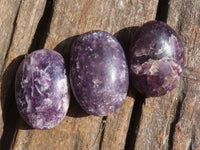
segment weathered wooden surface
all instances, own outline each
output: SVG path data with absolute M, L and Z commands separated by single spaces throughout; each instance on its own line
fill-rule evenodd
M 200 42 L 199 44 L 200 36 L 200 1 L 190 1 L 184 0 L 180 2 L 179 0 L 175 0 L 171 2 L 170 1 L 170 5 L 168 21 L 171 25 L 173 27 L 178 31 L 184 44 L 186 57 L 185 68 L 181 88 L 183 92 L 178 94 L 183 97 L 179 101 L 179 112 L 177 118 L 176 124 L 174 124 L 173 141 L 171 142 L 171 146 L 174 150 L 177 149 L 200 149 L 200 117 L 199 119 L 200 113 L 200 75 Z
M 0 149 L 5 150 L 9 149 L 40 150 L 46 149 L 51 150 L 96 150 L 100 149 L 105 150 L 130 150 L 134 149 L 139 150 L 172 149 L 179 150 L 200 149 L 200 121 L 199 117 L 200 113 L 200 77 L 200 54 L 199 50 L 200 30 L 200 1 L 182 0 L 111 0 L 87 0 L 83 1 L 73 0 L 15 0 L 1 0 L 0 3 L 0 50 L 1 92 L 0 125 L 1 145 Z M 122 107 L 112 114 L 106 117 L 101 117 L 89 116 L 84 112 L 73 98 L 72 98 L 68 114 L 60 124 L 51 130 L 41 130 L 31 129 L 21 118 L 18 113 L 15 102 L 14 91 L 14 79 L 17 68 L 23 57 L 26 52 L 31 52 L 37 49 L 44 48 L 54 49 L 62 54 L 67 60 L 71 45 L 76 36 L 85 32 L 98 29 L 112 33 L 118 38 L 122 45 L 126 50 L 132 32 L 145 22 L 153 19 L 164 20 L 177 31 L 183 43 L 185 50 L 185 66 L 183 75 L 178 87 L 174 90 L 166 95 L 161 97 L 144 99 L 141 95 L 130 88 L 129 93 Z

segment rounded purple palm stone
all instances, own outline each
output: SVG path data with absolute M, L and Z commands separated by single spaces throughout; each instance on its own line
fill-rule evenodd
M 108 33 L 103 31 L 91 31 L 79 36 L 76 40 L 73 46 L 71 54 L 70 65 L 70 81 L 72 89 L 76 99 L 85 111 L 90 114 L 98 116 L 104 116 L 108 115 L 116 110 L 123 102 L 127 94 L 128 86 L 128 71 L 127 62 L 125 57 L 124 52 L 121 46 L 114 36 Z
M 135 36 L 132 44 L 130 50 L 129 65 L 130 63 L 130 75 L 132 82 L 132 84 L 136 89 L 147 97 L 161 96 L 165 94 L 175 88 L 181 75 L 184 64 L 184 50 L 181 42 L 174 30 L 169 26 L 165 23 L 160 21 L 151 21 L 146 23 L 141 27 L 140 27 Z
M 67 78 L 66 73 L 64 60 L 62 56 L 58 53 L 52 50 L 44 49 L 38 50 L 33 52 L 27 56 L 26 56 L 24 60 L 20 65 L 17 72 L 15 84 L 16 101 L 18 109 L 22 117 L 28 124 L 34 128 L 43 129 L 49 129 L 57 125 L 65 116 L 67 112 L 69 104 L 70 97 L 69 92 L 69 87 Z

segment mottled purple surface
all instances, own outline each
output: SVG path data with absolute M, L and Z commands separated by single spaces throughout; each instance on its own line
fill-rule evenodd
M 64 60 L 60 54 L 52 50 L 42 49 L 44 50 L 38 50 L 33 52 L 27 56 L 26 56 L 24 60 L 21 64 L 18 70 L 16 77 L 16 86 L 15 84 L 16 92 L 16 100 L 19 112 L 23 118 L 28 124 L 34 128 L 43 129 L 49 129 L 53 127 L 59 123 L 65 116 L 67 112 L 69 104 L 69 88 L 66 73 Z
M 123 102 L 127 94 L 128 86 L 128 71 L 126 59 L 122 48 L 118 41 L 111 35 L 106 32 L 100 31 L 92 31 L 79 36 L 75 42 L 72 49 L 70 63 L 70 79 L 72 90 L 77 100 L 85 111 L 91 114 L 99 116 L 104 116 L 108 115 L 117 109 Z
M 132 85 L 141 93 L 148 97 L 155 96 L 160 96 L 165 94 L 175 88 L 181 75 L 184 64 L 184 50 L 180 40 L 174 30 L 166 24 L 162 22 L 158 21 L 152 21 L 144 24 L 138 31 L 133 39 L 133 43 L 130 49 L 130 57 L 129 61 L 130 65 L 130 76 L 132 81 Z

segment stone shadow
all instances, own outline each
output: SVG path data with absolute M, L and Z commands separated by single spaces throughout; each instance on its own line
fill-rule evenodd
M 140 122 L 142 111 L 142 107 L 145 102 L 146 97 L 137 91 L 132 85 L 131 80 L 129 75 L 129 88 L 128 93 L 127 95 L 134 98 L 135 100 L 132 112 L 131 118 L 127 135 L 126 140 L 125 149 L 134 149 L 137 135 L 137 133 Z M 134 41 L 134 37 L 136 33 L 139 28 L 138 26 L 134 27 L 131 27 L 125 28 L 121 30 L 114 34 L 114 35 L 123 47 L 127 60 L 128 62 L 129 60 L 129 51 L 130 47 Z M 130 70 L 130 66 L 128 65 L 129 70 Z
M 77 36 L 70 37 L 64 40 L 57 45 L 54 49 L 54 50 L 58 52 L 62 55 L 65 60 L 67 73 L 68 79 L 69 82 L 69 71 L 70 65 L 69 67 L 70 63 L 70 54 L 72 46 L 74 42 L 79 35 L 75 35 Z M 84 117 L 89 116 L 89 114 L 85 112 L 76 100 L 71 89 L 70 88 L 70 93 L 71 95 L 69 108 L 67 114 L 67 116 L 76 117 Z
M 1 95 L 1 104 L 2 112 L 3 124 L 4 124 L 2 137 L 0 143 L 0 149 L 8 149 L 12 148 L 10 147 L 15 138 L 17 131 L 18 128 L 26 129 L 30 129 L 30 127 L 25 123 L 24 122 L 20 116 L 17 107 L 15 97 L 15 78 L 17 71 L 18 68 L 20 64 L 24 58 L 24 55 L 20 55 L 22 56 L 19 56 L 12 61 L 6 69 L 2 76 Z
M 130 45 L 132 45 L 135 34 L 137 31 L 139 27 L 137 26 L 135 27 L 129 27 L 122 29 L 114 34 L 114 35 L 117 39 L 121 45 L 125 53 L 125 54 L 127 61 L 128 67 L 129 69 L 127 70 L 130 70 L 130 67 L 128 62 L 130 58 L 129 57 L 129 53 Z M 129 88 L 128 93 L 127 95 L 131 97 L 136 97 L 134 96 L 135 94 L 138 95 L 135 93 L 140 93 L 138 92 L 132 87 L 131 82 L 130 75 L 129 77 Z

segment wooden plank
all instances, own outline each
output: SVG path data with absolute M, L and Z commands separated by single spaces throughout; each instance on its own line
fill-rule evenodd
M 177 117 L 177 120 L 174 125 L 174 131 L 171 144 L 171 148 L 175 150 L 188 149 L 200 149 L 200 123 L 199 119 L 200 111 L 200 83 L 199 85 L 200 77 L 200 67 L 199 69 L 200 63 L 200 42 L 199 44 L 200 36 L 200 26 L 199 22 L 200 8 L 200 1 L 179 0 L 175 0 L 170 2 L 169 15 L 167 20 L 170 25 L 174 27 L 181 36 L 184 45 L 185 51 L 185 61 L 186 59 L 183 77 L 183 87 L 182 85 L 183 92 L 179 93 L 183 98 L 180 103 L 179 114 Z
M 54 48 L 59 51 L 64 55 L 68 55 L 68 50 L 72 42 L 76 35 L 95 29 L 99 29 L 107 31 L 113 34 L 130 26 L 134 27 L 140 25 L 146 21 L 154 19 L 156 11 L 157 1 L 146 2 L 130 1 L 88 1 L 84 2 L 75 1 L 55 1 L 52 21 L 50 25 L 50 30 L 47 39 L 43 38 L 47 42 L 37 45 L 31 46 L 32 39 L 39 21 L 42 15 L 46 1 L 22 1 L 18 16 L 17 11 L 20 1 L 13 1 L 9 3 L 2 1 L 2 10 L 1 14 L 6 10 L 13 8 L 9 19 L 7 15 L 2 15 L 5 24 L 1 24 L 2 30 L 2 40 L 1 67 L 5 64 L 4 74 L 1 89 L 1 103 L 3 107 L 5 103 L 9 109 L 3 113 L 6 117 L 8 128 L 4 131 L 3 140 L 5 143 L 5 135 L 10 127 L 16 127 L 9 124 L 18 122 L 19 131 L 17 135 L 16 141 L 13 141 L 12 146 L 16 149 L 97 149 L 123 149 L 124 147 L 132 109 L 133 108 L 132 116 L 133 126 L 131 131 L 127 136 L 132 136 L 131 138 L 127 137 L 128 141 L 134 141 L 126 144 L 126 149 L 200 149 L 199 136 L 199 88 L 199 45 L 198 41 L 200 37 L 199 24 L 199 11 L 200 5 L 198 1 L 178 0 L 171 0 L 169 6 L 169 13 L 167 17 L 167 22 L 179 33 L 184 45 L 186 53 L 186 62 L 182 80 L 176 89 L 164 96 L 157 98 L 147 98 L 143 104 L 142 98 L 135 98 L 134 109 L 133 106 L 132 94 L 127 97 L 122 107 L 114 113 L 106 118 L 87 116 L 80 108 L 74 100 L 70 106 L 70 111 L 63 122 L 53 129 L 44 131 L 31 129 L 19 118 L 14 118 L 18 115 L 12 115 L 12 113 L 17 111 L 14 103 L 14 82 L 15 72 L 22 58 L 22 57 L 15 59 L 16 57 L 25 53 L 31 47 L 31 51 L 36 47 L 41 47 L 44 43 L 46 48 Z M 17 15 L 16 28 L 11 27 L 15 17 Z M 1 134 L 3 127 L 3 119 L 1 124 Z M 8 51 L 8 55 L 5 62 L 5 58 Z M 13 134 L 17 134 L 14 129 Z
M 1 25 L 4 31 L 0 29 L 1 33 L 2 38 L 4 43 L 0 47 L 2 53 L 0 55 L 3 61 L 1 64 L 1 70 L 3 73 L 1 79 L 1 105 L 0 112 L 2 112 L 0 119 L 1 142 L 1 149 L 9 149 L 13 140 L 14 140 L 16 132 L 16 124 L 18 120 L 18 114 L 15 102 L 14 84 L 15 78 L 15 74 L 18 67 L 23 58 L 24 57 L 20 57 L 25 54 L 28 50 L 32 42 L 33 37 L 39 21 L 43 13 L 45 6 L 46 0 L 31 1 L 33 0 L 19 1 L 8 1 L 4 2 L 4 0 L 0 2 L 0 15 L 2 20 L 0 20 Z M 8 38 L 7 41 L 3 38 Z M 7 54 L 5 59 L 5 53 Z
M 5 59 L 9 46 L 12 35 L 13 27 L 15 20 L 16 14 L 17 14 L 20 2 L 21 1 L 15 1 L 4 0 L 0 1 L 0 34 L 0 55 L 0 77 L 1 77 L 3 65 L 4 65 Z M 0 117 L 0 137 L 2 136 L 3 132 L 3 119 L 4 118 Z M 2 111 L 0 108 L 0 116 L 2 116 Z M 0 87 L 1 85 L 1 80 L 0 82 Z M 11 11 L 6 11 L 9 10 Z M 0 95 L 1 97 L 1 92 Z
M 191 149 L 200 149 L 199 136 L 199 111 L 200 113 L 199 104 L 199 67 L 200 63 L 199 58 L 200 54 L 199 49 L 199 45 L 198 41 L 200 37 L 199 12 L 200 8 L 200 4 L 198 1 L 180 0 L 171 0 L 169 4 L 169 12 L 167 18 L 167 23 L 175 29 L 180 36 L 184 46 L 185 50 L 185 66 L 182 79 L 181 80 L 178 87 L 171 92 L 164 96 L 156 98 L 149 98 L 144 101 L 146 102 L 142 104 L 142 109 L 141 118 L 139 122 L 138 132 L 136 134 L 135 145 L 128 147 L 134 149 L 172 149 L 176 150 Z
M 1 0 L 0 3 L 0 34 L 0 55 L 0 78 L 2 78 L 2 74 L 4 63 L 5 63 L 6 55 L 8 51 L 10 44 L 11 39 L 12 41 L 12 35 L 14 28 L 16 15 L 17 15 L 20 3 L 20 0 L 16 1 L 8 0 Z M 0 137 L 2 136 L 3 132 L 3 119 L 4 118 L 0 117 Z M 2 109 L 0 109 L 0 116 L 2 116 Z M 0 81 L 0 88 L 1 86 L 1 79 Z M 0 97 L 2 97 L 1 92 L 0 93 Z
M 133 27 L 138 26 L 147 21 L 155 18 L 156 12 L 157 0 L 143 1 L 131 0 L 133 1 L 111 0 L 113 1 L 99 0 L 95 1 L 89 0 L 84 1 L 72 0 L 55 0 L 53 6 L 53 15 L 50 24 L 50 29 L 45 44 L 44 48 L 55 49 L 61 52 L 63 56 L 68 57 L 68 53 L 71 45 L 75 37 L 78 35 L 91 30 L 95 30 L 100 29 L 109 32 L 113 34 L 127 27 Z M 79 105 L 72 99 L 72 103 L 70 105 L 70 109 L 66 117 L 59 125 L 52 129 L 43 131 L 34 129 L 28 131 L 24 126 L 23 122 L 19 123 L 19 128 L 15 143 L 14 144 L 14 149 L 55 149 L 80 149 L 85 150 L 92 149 L 96 150 L 100 148 L 103 149 L 124 149 L 126 135 L 129 125 L 130 117 L 134 101 L 131 97 L 127 97 L 122 107 L 121 107 L 114 113 L 106 118 L 85 115 L 81 110 Z
M 15 1 L 9 0 L 1 0 L 0 3 L 0 34 L 0 54 L 0 74 L 1 76 L 3 66 L 4 64 L 5 58 L 10 45 L 10 41 L 12 40 L 12 33 L 14 29 L 16 16 L 17 15 L 20 3 L 20 0 Z
M 29 0 L 26 0 L 21 2 L 19 13 L 17 17 L 15 33 L 14 32 L 12 43 L 10 48 L 5 66 L 5 68 L 10 64 L 12 60 L 16 58 L 17 56 L 26 54 L 28 52 L 29 48 L 31 45 L 33 37 L 34 37 L 35 31 L 42 15 L 45 7 L 46 1 L 44 0 L 33 1 Z
M 137 149 L 167 149 L 169 140 L 171 123 L 173 122 L 173 120 L 175 113 L 177 103 L 179 98 L 177 97 L 178 89 L 178 88 L 164 96 L 155 98 L 151 98 L 145 99 L 145 101 L 142 105 L 142 109 L 141 118 L 139 121 L 139 125 L 136 140 L 135 138 L 135 143 L 134 148 Z
M 101 149 L 103 150 L 110 149 L 119 150 L 123 150 L 126 142 L 126 138 L 129 125 L 130 119 L 132 113 L 133 101 L 132 97 L 127 97 L 122 107 L 116 111 L 116 112 L 109 116 L 108 115 L 105 125 L 104 135 L 103 133 L 102 138 Z

